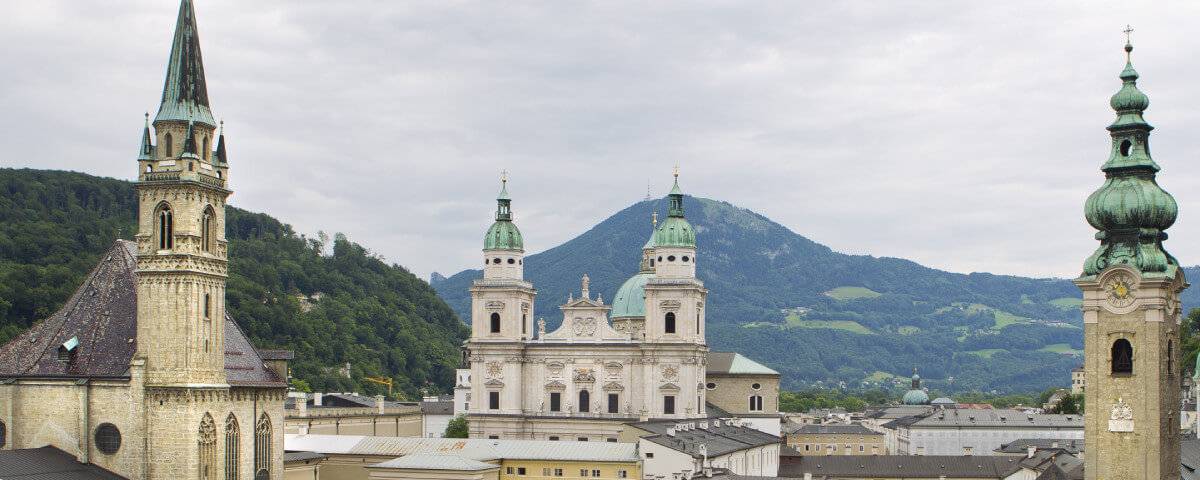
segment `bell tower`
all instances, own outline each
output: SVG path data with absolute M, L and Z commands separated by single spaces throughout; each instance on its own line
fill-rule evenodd
M 1088 445 L 1084 474 L 1088 480 L 1180 479 L 1180 402 L 1179 333 L 1181 314 L 1179 294 L 1187 285 L 1177 260 L 1164 250 L 1165 231 L 1177 218 L 1177 205 L 1172 196 L 1159 187 L 1154 179 L 1160 168 L 1151 157 L 1147 139 L 1153 127 L 1142 118 L 1150 100 L 1135 84 L 1139 77 L 1129 59 L 1133 46 L 1126 41 L 1127 64 L 1120 75 L 1124 85 L 1109 101 L 1118 118 L 1108 128 L 1111 138 L 1111 155 L 1102 168 L 1106 178 L 1102 186 L 1088 197 L 1085 206 L 1086 219 L 1098 232 L 1099 248 L 1084 262 L 1083 275 L 1074 281 L 1083 293 L 1086 391 L 1085 435 Z
M 645 286 L 645 328 L 646 342 L 679 342 L 705 344 L 705 306 L 707 291 L 700 280 L 696 278 L 696 240 L 694 227 L 685 219 L 683 205 L 684 195 L 678 183 L 678 168 L 676 168 L 674 185 L 668 196 L 668 218 L 656 227 L 653 240 L 654 244 L 651 260 L 654 273 Z
M 225 386 L 224 363 L 225 287 L 227 272 L 227 244 L 225 238 L 225 205 L 231 191 L 227 189 L 228 170 L 222 133 L 213 146 L 217 126 L 209 106 L 195 16 L 191 0 L 181 0 L 160 107 L 151 125 L 148 115 L 137 160 L 138 166 L 137 193 L 139 198 L 137 270 L 138 334 L 137 357 L 145 360 L 146 384 L 161 386 Z

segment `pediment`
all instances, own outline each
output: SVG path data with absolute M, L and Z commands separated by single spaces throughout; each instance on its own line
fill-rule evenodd
M 548 390 L 564 390 L 566 386 L 563 382 L 556 380 L 545 383 L 545 388 Z
M 603 385 L 603 390 L 608 391 L 624 391 L 624 386 L 617 382 L 608 382 Z
M 660 386 L 660 390 L 667 390 L 678 391 L 681 389 L 680 388 L 677 384 L 669 382 Z
M 490 379 L 485 382 L 485 386 L 490 387 L 502 387 L 505 385 L 504 382 L 498 379 L 492 378 L 494 379 Z

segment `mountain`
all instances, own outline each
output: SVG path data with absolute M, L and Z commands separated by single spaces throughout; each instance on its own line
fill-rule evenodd
M 227 207 L 226 228 L 230 259 L 226 298 L 228 311 L 257 347 L 294 349 L 293 376 L 319 391 L 354 391 L 385 394 L 387 388 L 362 381 L 363 376 L 391 377 L 399 391 L 415 397 L 423 386 L 446 392 L 452 385 L 461 342 L 468 332 L 449 307 L 425 283 L 400 266 L 386 264 L 363 247 L 338 234 L 332 241 L 298 236 L 291 227 L 267 215 Z M 63 303 L 117 238 L 130 239 L 135 232 L 136 196 L 131 182 L 62 171 L 0 169 L 0 342 L 6 341 L 38 320 L 49 316 Z M 351 367 L 349 379 L 338 371 L 347 362 Z
M 830 386 L 845 382 L 849 386 L 887 386 L 905 382 L 916 366 L 928 386 L 948 392 L 967 391 L 1028 392 L 1069 385 L 1069 369 L 1081 364 L 1082 336 L 1079 291 L 1069 280 L 1028 278 L 981 273 L 961 274 L 935 270 L 904 259 L 841 254 L 814 242 L 754 212 L 712 199 L 685 197 L 686 214 L 698 233 L 698 276 L 708 286 L 708 342 L 713 349 L 741 351 L 783 373 L 784 387 Z M 539 291 L 534 316 L 544 317 L 551 327 L 562 322 L 557 307 L 578 289 L 581 275 L 589 274 L 592 290 L 611 300 L 623 281 L 637 271 L 641 247 L 650 234 L 650 212 L 666 210 L 665 199 L 638 202 L 564 244 L 525 258 L 525 275 Z M 469 285 L 482 271 L 469 269 L 447 278 L 434 277 L 433 288 L 465 319 L 469 319 Z M 1185 306 L 1200 306 L 1200 294 L 1188 291 L 1184 296 Z M 1194 278 L 1200 271 L 1190 267 L 1186 273 Z

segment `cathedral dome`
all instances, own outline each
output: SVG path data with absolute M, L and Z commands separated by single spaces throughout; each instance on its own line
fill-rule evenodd
M 923 390 L 909 390 L 903 397 L 903 403 L 906 405 L 925 405 L 929 403 L 929 397 Z
M 500 220 L 493 223 L 485 235 L 484 243 L 484 250 L 523 250 L 523 241 L 521 233 L 517 227 L 513 222 Z
M 611 318 L 636 317 L 645 317 L 645 293 L 644 288 L 648 280 L 653 277 L 653 273 L 642 272 L 631 277 L 619 288 L 613 301 L 611 313 Z
M 695 248 L 695 231 L 688 221 L 682 217 L 671 216 L 659 226 L 653 238 L 655 248 L 664 247 L 680 247 Z

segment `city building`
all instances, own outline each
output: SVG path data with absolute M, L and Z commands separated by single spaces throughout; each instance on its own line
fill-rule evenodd
M 947 456 L 940 455 L 924 456 L 891 455 L 869 456 L 807 456 L 785 457 L 779 472 L 779 477 L 812 480 L 946 480 L 950 479 L 973 480 L 1082 480 L 1082 460 L 1058 450 L 1028 452 L 1023 456 L 971 456 L 967 455 Z
M 285 439 L 287 450 L 319 453 L 325 456 L 320 470 L 321 480 L 365 480 L 369 478 L 417 478 L 412 475 L 429 475 L 418 478 L 474 478 L 478 475 L 488 476 L 488 469 L 474 462 L 488 463 L 499 467 L 497 477 L 506 480 L 564 480 L 588 479 L 613 480 L 642 478 L 642 460 L 638 454 L 638 445 L 634 443 L 593 443 L 535 440 L 489 439 L 448 439 L 444 438 L 313 435 L 289 435 Z
M 426 437 L 440 437 L 444 436 L 445 431 L 454 415 L 454 401 L 452 397 L 427 396 L 422 401 L 419 406 L 422 418 L 422 434 Z
M 1002 446 L 994 451 L 998 454 L 1009 455 L 1026 455 L 1030 448 L 1041 450 L 1059 449 L 1077 457 L 1082 457 L 1084 452 L 1084 440 L 1074 439 L 1062 439 L 1041 438 L 1037 439 L 1020 439 L 1000 445 Z
M 1131 64 L 1132 45 L 1126 40 L 1126 66 L 1119 75 L 1124 85 L 1109 99 L 1117 119 L 1107 127 L 1111 137 L 1111 154 L 1101 168 L 1105 181 L 1085 202 L 1085 216 L 1101 245 L 1084 261 L 1083 272 L 1074 282 L 1083 292 L 1085 429 L 1089 450 L 1085 458 L 1087 479 L 1180 479 L 1180 436 L 1179 422 L 1181 369 L 1177 363 L 1182 309 L 1178 293 L 1188 286 L 1177 260 L 1164 249 L 1165 232 L 1179 215 L 1176 201 L 1155 182 L 1159 166 L 1151 157 L 1148 141 L 1152 128 L 1142 116 L 1150 101 L 1137 87 L 1138 74 Z
M 778 372 L 735 352 L 709 352 L 707 357 L 705 390 L 707 390 L 707 403 L 718 408 L 729 416 L 745 420 L 747 424 L 766 433 L 779 436 L 782 418 L 779 413 L 778 406 L 780 376 Z
M 656 420 L 629 424 L 621 435 L 620 442 L 635 442 L 644 462 L 644 472 L 647 478 L 686 478 L 693 475 L 700 476 L 713 469 L 724 469 L 736 475 L 775 477 L 778 470 L 782 445 L 779 437 L 765 433 L 743 422 L 735 420 L 691 420 L 685 421 Z
M 283 407 L 287 390 L 286 361 L 290 353 L 256 350 L 226 311 L 225 290 L 228 264 L 225 219 L 230 164 L 224 138 L 210 110 L 195 14 L 191 0 L 181 0 L 159 110 L 151 123 L 148 113 L 136 159 L 137 229 L 134 242 L 117 241 L 60 310 L 0 348 L 0 429 L 5 449 L 36 449 L 51 456 L 48 446 L 66 453 L 82 465 L 94 466 L 128 479 L 225 478 L 282 479 L 283 475 Z
M 325 455 L 312 452 L 285 452 L 283 456 L 284 472 L 284 480 L 319 480 L 321 477 L 320 468 L 326 457 Z
M 838 424 L 806 425 L 792 425 L 785 427 L 786 443 L 793 448 L 801 455 L 885 455 L 889 454 L 884 433 L 869 429 L 860 424 L 842 425 Z
M 651 237 L 641 251 L 641 269 L 620 287 L 611 306 L 590 292 L 589 279 L 584 273 L 578 297 L 572 296 L 560 307 L 563 322 L 555 331 L 546 331 L 545 320 L 534 320 L 534 286 L 523 278 L 524 240 L 514 221 L 506 178 L 502 180 L 494 222 L 484 237 L 484 273 L 472 286 L 472 334 L 463 345 L 472 384 L 468 414 L 471 438 L 613 440 L 625 423 L 651 418 L 680 420 L 706 417 L 705 361 L 708 351 L 704 333 L 707 289 L 696 277 L 696 235 L 684 214 L 683 197 L 677 177 L 669 196 L 668 219 L 653 228 Z
M 1081 395 L 1085 390 L 1085 386 L 1086 376 L 1082 367 L 1074 367 L 1071 372 L 1071 393 L 1074 395 Z
M 382 396 L 368 397 L 350 393 L 309 393 L 293 392 L 286 403 L 285 414 L 285 433 L 296 434 L 366 435 L 387 436 L 424 436 L 428 434 L 421 406 L 414 402 L 398 402 L 385 400 Z M 444 425 L 441 430 L 436 432 L 439 437 L 444 431 Z
M 982 410 L 972 409 L 947 409 L 934 412 L 923 417 L 911 417 L 897 420 L 884 426 L 898 430 L 899 446 L 898 454 L 911 455 L 969 455 L 984 456 L 991 455 L 1004 444 L 1023 439 L 1051 438 L 1080 440 L 1084 438 L 1084 420 L 1082 415 L 1032 414 L 1003 409 Z

